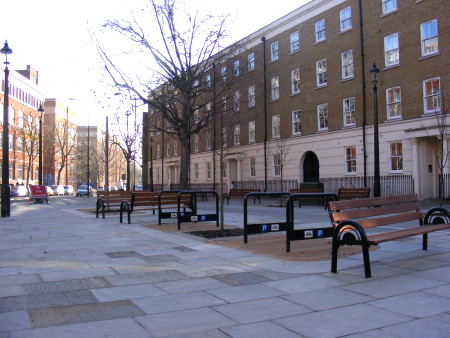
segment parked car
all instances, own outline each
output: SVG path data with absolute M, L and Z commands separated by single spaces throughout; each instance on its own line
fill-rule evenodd
M 87 196 L 88 192 L 87 185 L 81 185 L 78 189 L 76 193 L 76 197 Z M 89 196 L 92 197 L 93 195 L 93 190 L 91 186 L 89 186 Z
M 29 196 L 29 192 L 27 187 L 23 185 L 15 185 L 11 190 L 11 196 L 14 197 L 25 197 Z
M 51 187 L 50 186 L 46 186 L 46 190 L 48 195 L 50 196 L 54 196 L 55 194 L 55 193 Z
M 143 185 L 139 184 L 137 186 L 136 184 L 135 190 L 138 191 L 142 191 L 143 189 Z
M 73 195 L 74 193 L 74 189 L 72 185 L 65 185 L 63 186 L 64 188 L 64 195 Z
M 54 185 L 51 187 L 54 192 L 55 196 L 64 195 L 64 186 L 62 185 Z

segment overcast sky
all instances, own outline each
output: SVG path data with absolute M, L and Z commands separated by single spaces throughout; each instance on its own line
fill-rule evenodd
M 95 32 L 106 19 L 121 18 L 132 10 L 140 9 L 149 1 L 143 0 L 79 0 L 75 1 L 53 0 L 7 0 L 1 5 L 2 17 L 0 21 L 0 42 L 2 47 L 6 39 L 13 52 L 9 57 L 10 69 L 25 69 L 28 64 L 39 71 L 40 85 L 46 97 L 59 99 L 65 102 L 71 97 L 82 101 L 92 109 L 96 109 L 93 91 L 101 87 L 99 72 L 100 65 L 97 53 L 91 41 L 89 29 Z M 236 41 L 246 36 L 306 3 L 309 0 L 283 0 L 276 2 L 265 0 L 229 0 L 225 1 L 203 0 L 186 0 L 187 4 L 204 9 L 215 14 L 230 14 L 230 19 L 227 27 Z M 2 56 L 2 67 L 4 61 Z

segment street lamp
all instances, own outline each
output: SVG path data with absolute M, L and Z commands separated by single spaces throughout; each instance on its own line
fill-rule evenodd
M 1 198 L 1 217 L 10 217 L 10 196 L 9 173 L 9 104 L 9 72 L 8 65 L 9 63 L 7 59 L 8 54 L 12 54 L 12 50 L 9 47 L 7 41 L 5 41 L 4 47 L 0 50 L 1 54 L 5 54 L 5 71 L 5 78 L 4 101 L 3 123 L 2 144 L 3 149 L 2 158 L 2 175 Z
M 42 121 L 44 113 L 44 110 L 41 103 L 40 106 L 38 110 L 39 114 L 39 165 L 38 180 L 38 184 L 41 185 L 43 184 L 43 170 L 42 165 L 43 167 L 42 150 Z
M 374 197 L 380 197 L 381 193 L 380 184 L 380 170 L 379 149 L 379 140 L 378 117 L 378 111 L 377 88 L 377 84 L 379 77 L 379 70 L 374 62 L 370 70 L 371 75 L 372 79 L 374 96 Z
M 153 138 L 151 135 L 150 140 L 150 168 L 151 166 L 150 173 L 150 189 L 152 193 L 154 191 L 153 178 Z

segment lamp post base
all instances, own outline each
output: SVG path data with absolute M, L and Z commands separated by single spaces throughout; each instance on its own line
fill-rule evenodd
M 10 185 L 8 184 L 2 184 L 1 187 L 1 217 L 10 217 Z

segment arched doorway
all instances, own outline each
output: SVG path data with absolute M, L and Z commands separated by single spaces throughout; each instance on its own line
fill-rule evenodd
M 318 158 L 315 153 L 310 151 L 305 156 L 303 164 L 303 181 L 306 182 L 319 182 L 319 162 Z

